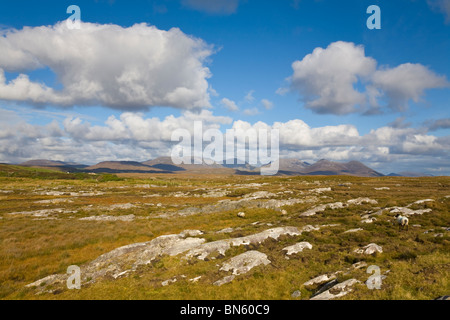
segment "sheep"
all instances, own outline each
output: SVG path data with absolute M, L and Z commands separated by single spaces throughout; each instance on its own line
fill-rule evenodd
M 407 231 L 408 231 L 409 227 L 409 219 L 406 217 L 402 216 L 399 214 L 398 214 L 394 217 L 396 218 L 396 222 L 399 226 L 399 230 L 405 229 L 405 226 Z
M 240 212 L 236 215 L 241 218 L 245 218 L 245 213 L 244 212 Z

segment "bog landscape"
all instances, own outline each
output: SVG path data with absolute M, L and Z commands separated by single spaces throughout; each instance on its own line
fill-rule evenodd
M 0 300 L 145 300 L 145 316 L 160 315 L 174 319 L 184 315 L 225 316 L 226 306 L 239 308 L 239 314 L 283 318 L 279 313 L 306 315 L 300 300 L 450 300 L 450 0 L 374 0 L 278 0 L 96 0 L 58 1 L 0 0 Z M 104 319 L 106 311 L 137 311 L 133 308 L 120 308 L 116 302 L 113 308 L 97 308 Z M 39 313 L 33 304 L 33 314 L 60 315 L 46 306 Z M 12 314 L 25 310 L 13 303 Z M 315 307 L 314 314 L 324 317 L 323 310 Z M 406 309 L 396 308 L 404 319 Z M 335 318 L 337 309 L 327 308 Z
M 110 162 L 84 169 L 75 169 L 73 165 L 41 160 L 16 166 L 0 165 L 0 235 L 2 245 L 0 249 L 0 298 L 5 299 L 250 299 L 300 300 L 317 299 L 435 299 L 449 294 L 450 284 L 449 224 L 450 218 L 450 177 L 417 177 L 383 176 L 360 164 L 351 166 L 366 172 L 358 175 L 324 175 L 324 171 L 337 170 L 339 164 L 324 160 L 316 165 L 322 174 L 310 175 L 293 172 L 301 165 L 301 161 L 285 161 L 281 166 L 282 174 L 267 177 L 251 174 L 253 168 L 214 168 L 200 165 L 177 169 L 162 158 L 146 164 Z M 70 289 L 71 273 L 67 272 L 69 266 L 78 266 L 80 271 L 80 289 Z M 409 229 L 400 229 L 394 218 L 399 213 L 409 218 Z M 173 169 L 173 172 L 146 172 L 149 165 L 157 166 L 150 171 Z

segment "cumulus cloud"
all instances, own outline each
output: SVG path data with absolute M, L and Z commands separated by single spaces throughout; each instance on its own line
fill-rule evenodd
M 260 113 L 258 109 L 259 108 L 254 107 L 253 108 L 249 108 L 244 110 L 243 113 L 248 116 L 254 116 L 259 114 Z
M 266 99 L 262 99 L 264 100 L 261 100 L 261 102 L 263 106 L 266 110 L 268 110 L 272 109 L 274 105 L 273 102 L 270 101 Z
M 318 113 L 348 114 L 357 111 L 357 105 L 362 106 L 365 102 L 365 97 L 363 93 L 357 91 L 354 86 L 361 77 L 367 77 L 376 69 L 376 61 L 365 56 L 364 48 L 347 42 L 340 41 L 330 44 L 327 49 L 320 48 L 316 48 L 312 53 L 307 55 L 300 61 L 295 61 L 292 66 L 294 73 L 291 78 L 292 84 L 292 88 L 300 93 L 304 100 L 306 108 L 310 109 Z
M 246 102 L 250 103 L 254 102 L 255 98 L 253 95 L 255 91 L 253 90 L 252 90 L 248 92 L 244 98 Z
M 445 119 L 441 119 L 432 121 L 426 121 L 425 124 L 428 128 L 429 131 L 435 131 L 441 129 L 450 129 L 450 118 L 443 118 Z
M 221 104 L 230 111 L 232 111 L 234 112 L 239 110 L 239 108 L 234 101 L 231 100 L 226 98 L 224 98 L 221 100 Z
M 0 99 L 23 102 L 38 105 L 72 106 L 77 105 L 101 105 L 120 110 L 142 110 L 154 106 L 168 106 L 186 109 L 210 107 L 208 78 L 212 75 L 205 65 L 207 60 L 213 53 L 213 48 L 200 39 L 189 36 L 176 28 L 165 31 L 146 24 L 137 24 L 127 28 L 112 24 L 106 25 L 82 22 L 79 30 L 69 30 L 64 21 L 53 26 L 27 27 L 21 30 L 6 30 L 1 32 L 0 43 L 2 50 L 0 57 Z M 47 66 L 56 76 L 63 88 L 58 90 L 30 80 L 26 72 Z M 4 72 L 23 72 L 17 78 L 7 82 Z
M 408 106 L 408 101 L 413 100 L 414 102 L 418 102 L 426 89 L 438 88 L 442 88 L 449 85 L 445 77 L 437 75 L 422 65 L 418 64 L 413 64 L 407 63 L 391 69 L 378 70 L 373 74 L 372 81 L 372 85 L 383 92 L 388 97 L 388 107 L 394 110 L 401 111 L 405 111 Z
M 300 61 L 295 61 L 292 65 L 294 73 L 289 79 L 291 83 L 291 90 L 299 93 L 306 107 L 319 114 L 333 114 L 340 115 L 354 113 L 374 114 L 379 113 L 384 107 L 394 111 L 406 111 L 409 101 L 419 102 L 427 89 L 448 87 L 449 83 L 444 76 L 439 76 L 421 64 L 414 64 L 408 63 L 392 68 L 385 67 L 377 69 L 377 61 L 365 55 L 364 47 L 347 42 L 339 41 L 330 44 L 326 49 L 317 48 Z M 285 89 L 281 88 L 277 92 L 282 93 Z
M 205 12 L 211 14 L 222 14 L 227 15 L 235 13 L 239 5 L 239 0 L 182 0 L 182 4 L 187 7 L 195 10 Z
M 223 132 L 229 127 L 238 130 L 279 130 L 281 157 L 293 157 L 312 162 L 325 158 L 336 161 L 359 160 L 379 171 L 386 173 L 394 171 L 414 170 L 419 171 L 441 169 L 450 174 L 449 158 L 450 154 L 450 136 L 436 136 L 428 133 L 426 127 L 414 128 L 403 126 L 386 126 L 372 130 L 363 136 L 354 125 L 348 124 L 312 127 L 302 120 L 298 119 L 270 124 L 261 121 L 254 123 L 239 120 L 234 122 L 230 117 L 216 116 L 209 109 L 199 112 L 185 111 L 178 117 L 171 115 L 161 119 L 156 117 L 150 118 L 140 113 L 125 112 L 118 116 L 110 116 L 104 123 L 92 125 L 89 121 L 76 116 L 68 117 L 63 120 L 54 120 L 45 125 L 34 125 L 20 119 L 22 114 L 9 110 L 6 118 L 0 119 L 0 162 L 11 162 L 16 163 L 35 158 L 42 158 L 91 164 L 108 160 L 124 160 L 143 161 L 160 156 L 169 156 L 175 143 L 171 141 L 172 133 L 179 128 L 186 129 L 194 135 L 194 121 L 202 121 L 203 130 L 218 129 Z M 436 126 L 444 126 L 449 123 L 436 122 Z

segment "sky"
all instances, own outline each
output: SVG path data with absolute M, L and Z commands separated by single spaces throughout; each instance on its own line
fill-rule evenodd
M 174 144 L 171 140 L 172 132 L 181 128 L 192 132 L 194 121 L 202 121 L 204 129 L 278 129 L 280 133 L 280 155 L 284 158 L 295 158 L 310 162 L 324 159 L 343 162 L 357 160 L 382 173 L 412 171 L 435 175 L 450 175 L 450 0 L 177 0 L 126 1 L 122 0 L 10 1 L 0 0 L 0 163 L 19 163 L 32 159 L 47 159 L 88 164 L 109 160 L 126 161 L 142 161 L 170 155 Z M 373 4 L 380 8 L 380 29 L 369 29 L 367 24 L 374 12 L 366 10 Z M 77 11 L 66 11 L 70 5 L 78 5 L 81 20 L 75 29 L 72 20 Z

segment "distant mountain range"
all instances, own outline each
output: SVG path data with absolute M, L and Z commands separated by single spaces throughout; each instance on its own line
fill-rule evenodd
M 233 162 L 233 164 L 207 164 L 204 160 L 199 164 L 189 164 L 175 165 L 170 157 L 160 157 L 155 159 L 143 162 L 127 161 L 105 161 L 91 166 L 69 162 L 55 161 L 42 159 L 40 160 L 31 160 L 20 164 L 21 166 L 43 168 L 47 168 L 67 172 L 117 173 L 155 173 L 166 174 L 171 173 L 216 174 L 253 175 L 259 175 L 261 168 L 252 166 L 247 163 L 239 165 L 236 159 L 227 162 Z M 345 163 L 336 162 L 323 159 L 313 164 L 296 159 L 280 159 L 278 163 L 279 168 L 278 175 L 289 175 L 293 176 L 304 175 L 345 175 L 367 177 L 380 177 L 385 175 L 372 169 L 357 161 L 352 161 Z M 408 177 L 431 176 L 429 175 L 412 172 L 403 172 L 399 173 L 392 173 L 387 176 L 403 176 Z
M 106 161 L 90 166 L 74 163 L 41 159 L 39 160 L 31 160 L 20 164 L 21 166 L 56 169 L 60 171 L 75 172 L 114 173 L 176 173 L 180 172 L 193 173 L 197 173 L 251 175 L 260 175 L 260 168 L 252 166 L 247 163 L 239 165 L 236 159 L 227 162 L 233 162 L 233 164 L 208 164 L 202 161 L 202 164 L 189 164 L 175 165 L 170 157 L 161 157 L 155 159 L 143 162 L 125 161 Z M 383 175 L 357 161 L 353 161 L 346 163 L 341 163 L 325 160 L 321 160 L 312 165 L 308 163 L 297 159 L 279 159 L 279 170 L 278 175 L 348 175 L 374 177 Z

